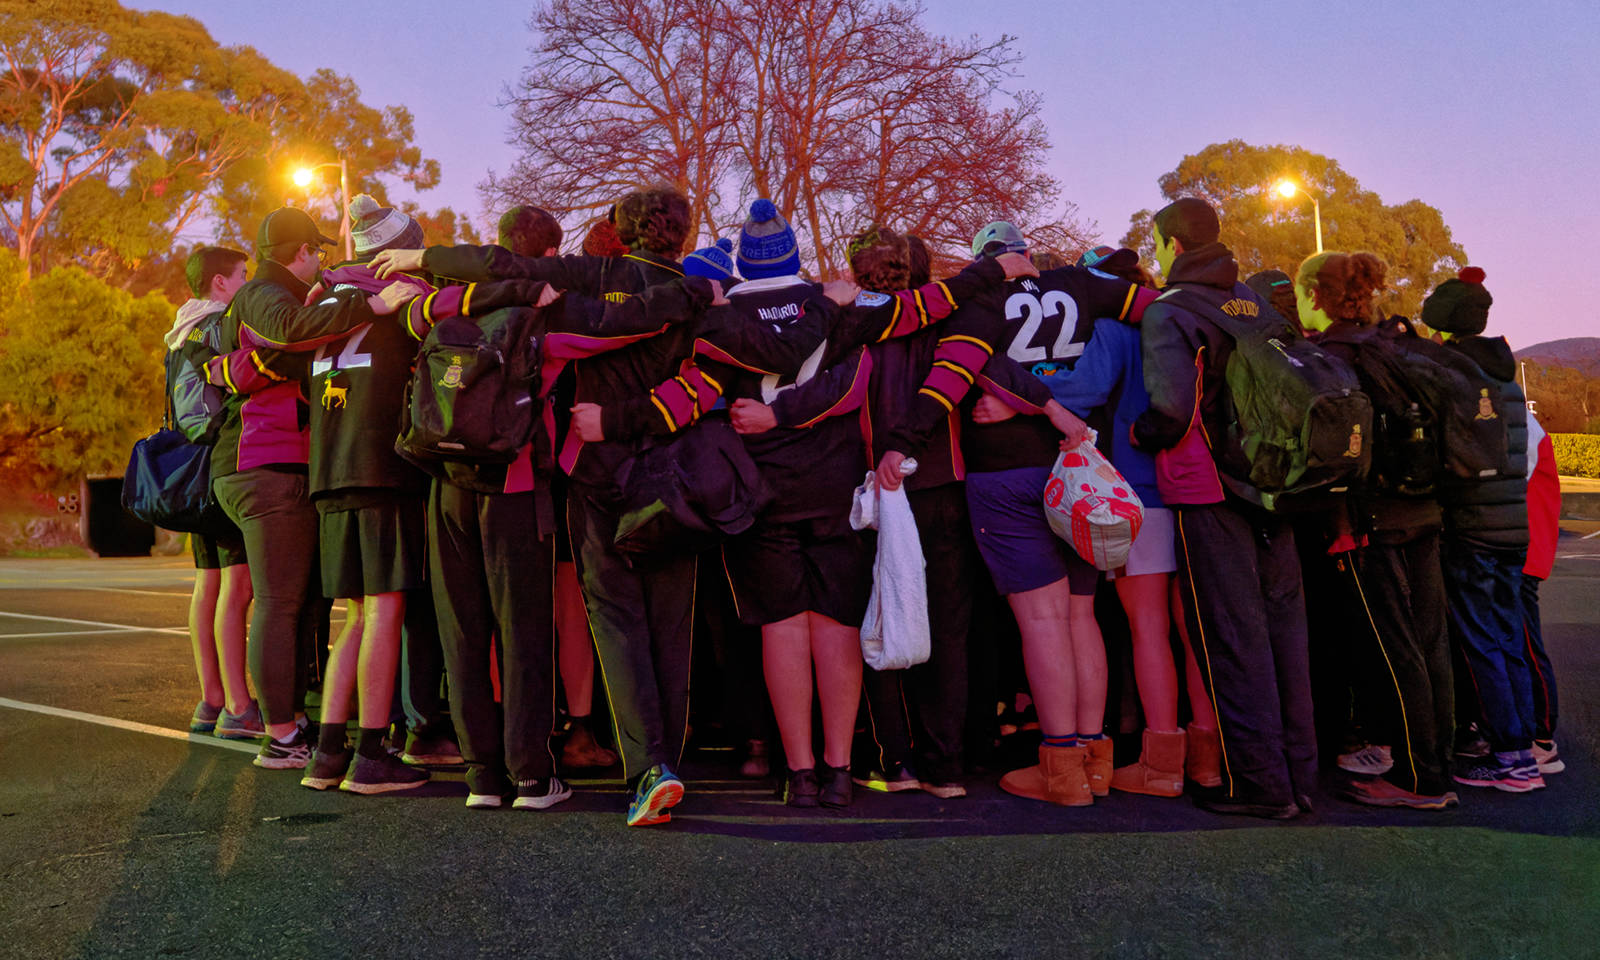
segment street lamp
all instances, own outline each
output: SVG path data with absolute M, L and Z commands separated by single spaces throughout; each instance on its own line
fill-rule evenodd
M 1315 252 L 1319 253 L 1323 252 L 1322 231 L 1320 221 L 1320 205 L 1317 195 L 1308 189 L 1288 179 L 1283 179 L 1276 186 L 1277 193 L 1286 199 L 1292 199 L 1297 191 L 1305 194 L 1313 202 L 1316 245 Z
M 325 167 L 338 167 L 340 174 L 340 204 L 341 210 L 340 233 L 344 246 L 344 260 L 354 260 L 353 241 L 349 216 L 349 193 L 347 168 L 344 156 L 341 154 L 338 161 L 322 163 L 296 169 L 292 176 L 294 184 L 302 188 L 309 187 L 316 171 Z

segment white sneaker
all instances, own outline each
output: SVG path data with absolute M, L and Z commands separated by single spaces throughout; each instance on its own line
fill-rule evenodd
M 1549 744 L 1549 748 L 1544 748 L 1539 740 L 1532 743 L 1532 753 L 1537 765 L 1538 771 L 1541 775 L 1558 773 L 1564 771 L 1565 767 L 1564 761 L 1559 757 L 1557 745 L 1554 740 L 1544 741 Z
M 480 809 L 493 809 L 500 808 L 503 804 L 503 798 L 498 794 L 485 794 L 469 793 L 466 803 L 467 808 Z
M 566 800 L 572 796 L 572 789 L 557 777 L 552 777 L 547 780 L 538 779 L 527 781 L 519 781 L 517 787 L 517 796 L 512 805 L 514 809 L 546 809 Z
M 1393 766 L 1392 752 L 1390 746 L 1374 745 L 1369 744 L 1351 752 L 1339 755 L 1338 768 L 1350 773 L 1369 776 L 1379 776 L 1389 771 Z

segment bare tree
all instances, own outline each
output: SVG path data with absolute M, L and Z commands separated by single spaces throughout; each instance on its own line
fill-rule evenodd
M 965 244 L 978 225 L 1001 216 L 1049 222 L 1060 190 L 1041 167 L 1049 146 L 1035 94 L 1003 89 L 1019 60 L 1011 39 L 950 41 L 925 30 L 920 6 L 859 0 L 552 0 L 537 9 L 530 24 L 538 35 L 532 63 L 506 101 L 513 107 L 512 141 L 524 154 L 510 172 L 483 185 L 490 202 L 531 201 L 561 212 L 598 210 L 641 182 L 665 181 L 685 190 L 694 206 L 696 234 L 717 234 L 738 226 L 751 199 L 768 196 L 800 233 L 806 258 L 823 277 L 838 272 L 843 239 L 873 221 L 916 232 L 937 247 Z M 1067 216 L 1066 230 L 1083 233 Z

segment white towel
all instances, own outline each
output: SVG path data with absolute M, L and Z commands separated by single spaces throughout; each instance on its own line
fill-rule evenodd
M 931 648 L 924 560 L 915 521 L 904 487 L 893 491 L 879 491 L 874 473 L 868 473 L 863 484 L 854 493 L 850 519 L 853 530 L 878 529 L 873 588 L 860 636 L 864 660 L 874 670 L 901 669 L 929 660 Z

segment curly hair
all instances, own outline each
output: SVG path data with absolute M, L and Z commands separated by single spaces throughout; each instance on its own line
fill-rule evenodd
M 1348 254 L 1331 251 L 1313 255 L 1301 263 L 1294 285 L 1311 293 L 1315 305 L 1331 319 L 1353 322 L 1365 325 L 1375 322 L 1375 296 L 1384 289 L 1387 266 L 1381 258 L 1370 252 Z
M 687 237 L 690 214 L 689 200 L 681 191 L 669 186 L 660 186 L 630 192 L 616 203 L 614 219 L 619 239 L 631 249 L 642 250 L 673 259 L 681 258 Z
M 907 238 L 891 229 L 874 224 L 852 237 L 847 246 L 849 262 L 855 282 L 864 289 L 881 292 L 890 292 L 905 289 L 910 285 L 910 245 Z

